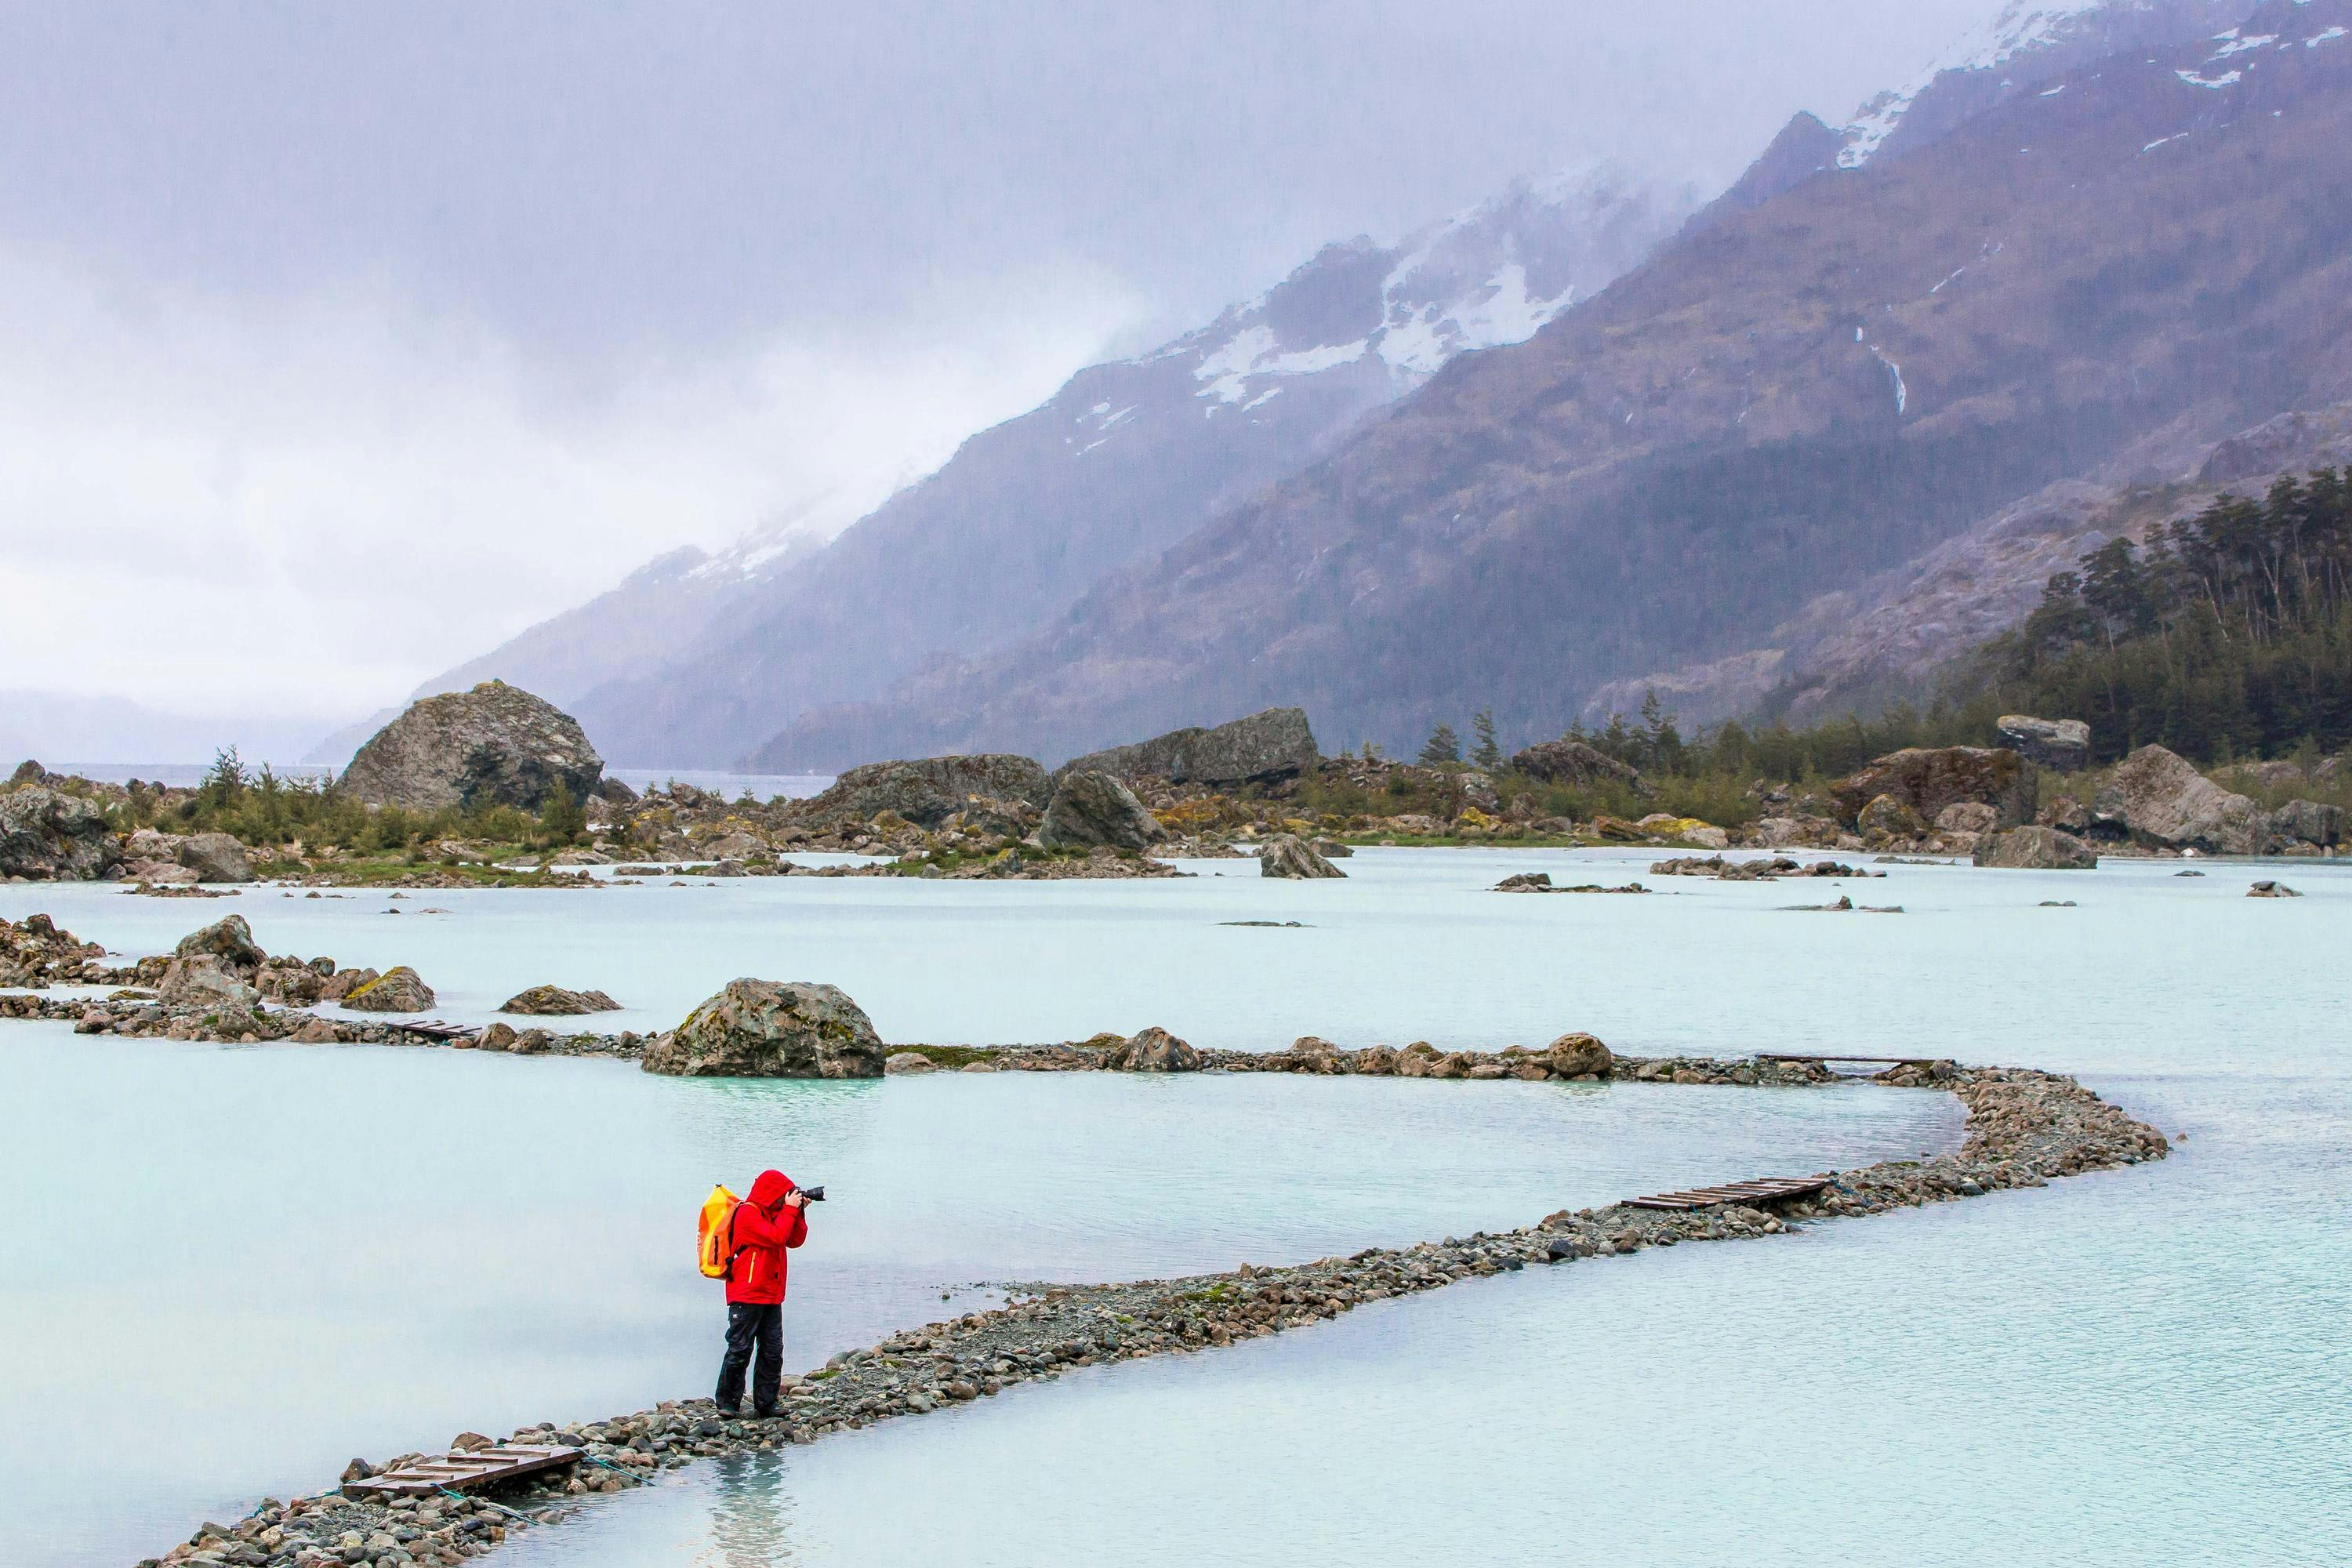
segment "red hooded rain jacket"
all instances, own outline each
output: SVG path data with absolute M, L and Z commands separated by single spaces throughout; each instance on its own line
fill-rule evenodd
M 803 1246 L 808 1230 L 804 1209 L 791 1207 L 782 1202 L 796 1185 L 780 1171 L 768 1170 L 756 1179 L 746 1200 L 735 1209 L 730 1222 L 732 1256 L 727 1279 L 726 1300 L 729 1303 L 778 1305 L 785 1300 L 787 1282 L 786 1249 Z

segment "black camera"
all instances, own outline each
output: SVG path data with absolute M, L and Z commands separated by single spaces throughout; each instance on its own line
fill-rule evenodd
M 825 1200 L 825 1188 L 822 1185 L 798 1188 L 807 1202 L 822 1202 Z

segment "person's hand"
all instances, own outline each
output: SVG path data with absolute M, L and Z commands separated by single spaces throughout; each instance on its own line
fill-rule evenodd
M 803 1190 L 796 1188 L 785 1195 L 784 1201 L 787 1205 L 796 1209 L 805 1208 L 808 1201 L 806 1194 Z

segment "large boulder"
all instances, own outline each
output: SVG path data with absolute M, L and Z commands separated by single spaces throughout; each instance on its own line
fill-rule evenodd
M 2097 855 L 2092 847 L 2072 835 L 2048 826 L 2029 825 L 1983 836 L 1973 851 L 1973 864 L 1982 868 L 2054 869 L 2092 869 L 2097 866 Z
M 205 953 L 219 958 L 234 969 L 245 970 L 257 968 L 268 956 L 253 936 L 246 918 L 233 914 L 183 937 L 175 946 L 174 956 L 183 960 Z
M 1927 825 L 1912 807 L 1890 795 L 1876 795 L 1858 815 L 1856 829 L 1870 843 L 1916 838 L 1925 834 Z
M 1212 728 L 1187 727 L 1137 743 L 1112 748 L 1073 759 L 1059 771 L 1062 775 L 1080 770 L 1108 773 L 1122 780 L 1163 779 L 1171 782 L 1231 785 L 1291 777 L 1313 767 L 1320 758 L 1304 710 L 1297 708 L 1270 709 Z
M 2342 841 L 2345 812 L 2342 807 L 2304 799 L 2291 800 L 2269 814 L 2268 828 L 2276 837 L 2293 845 L 2305 845 L 2321 847 L 2336 847 Z
M 1084 769 L 1062 773 L 1045 811 L 1040 837 L 1046 847 L 1091 847 L 1099 846 L 1139 850 L 1168 837 L 1167 830 L 1122 782 L 1108 773 Z
M 576 721 L 534 695 L 493 679 L 466 691 L 426 698 L 415 703 L 359 749 L 336 787 L 363 803 L 426 811 L 473 805 L 506 805 L 534 811 L 542 807 L 560 782 L 576 802 L 583 802 L 601 789 L 603 763 Z
M 1143 1072 L 1181 1072 L 1199 1070 L 1201 1064 L 1200 1053 L 1187 1042 L 1155 1025 L 1121 1042 L 1109 1055 L 1107 1064 L 1115 1070 Z
M 1511 757 L 1510 768 L 1545 783 L 1571 787 L 1587 787 L 1596 784 L 1619 783 L 1645 796 L 1650 792 L 1635 768 L 1581 742 L 1565 738 L 1531 745 Z
M 1601 1040 L 1587 1033 L 1573 1033 L 1560 1037 L 1550 1044 L 1546 1058 L 1552 1072 L 1558 1077 L 1573 1078 L 1589 1074 L 1602 1078 L 1611 1077 L 1616 1068 L 1613 1055 Z
M 1015 802 L 1042 810 L 1053 797 L 1053 783 L 1044 767 L 1030 758 L 1011 754 L 984 754 L 880 762 L 853 768 L 839 775 L 832 786 L 796 809 L 795 816 L 819 825 L 838 826 L 869 821 L 887 811 L 922 827 L 935 828 L 958 811 L 1002 812 L 998 803 Z
M 879 1078 L 885 1071 L 886 1052 L 866 1015 L 847 995 L 829 984 L 775 982 L 738 978 L 696 1009 L 677 1029 L 656 1038 L 644 1054 L 643 1070 L 672 1076 L 793 1078 Z
M 1866 805 L 1884 795 L 1907 806 L 1923 820 L 1934 821 L 1948 805 L 1966 802 L 1992 806 L 2000 826 L 2015 826 L 2032 819 L 2032 781 L 2021 755 L 2006 748 L 1908 748 L 1883 756 L 1829 789 L 1840 822 L 1854 824 Z
M 37 784 L 0 792 L 0 879 L 15 877 L 36 880 L 93 880 L 121 862 L 121 847 L 100 812 L 87 800 Z
M 2158 744 L 2139 747 L 2116 766 L 2097 792 L 2091 809 L 2095 825 L 2153 847 L 2198 850 L 2207 853 L 2249 855 L 2262 853 L 2269 839 L 2267 816 L 2248 797 L 2227 791 L 2205 777 L 2189 762 Z
M 1267 841 L 1259 852 L 1262 877 L 1297 879 L 1339 879 L 1346 875 L 1308 844 L 1294 835 L 1280 835 Z
M 413 969 L 402 964 L 349 990 L 341 999 L 341 1005 L 350 1010 L 394 1013 L 417 1013 L 434 1005 L 436 995 Z
M 255 879 L 246 847 L 235 837 L 223 832 L 204 832 L 181 839 L 174 849 L 178 865 L 193 872 L 199 882 L 247 882 Z
M 2063 772 L 2077 772 L 2088 766 L 2091 757 L 2091 735 L 2088 724 L 2079 720 L 2049 720 L 2012 713 L 1997 719 L 1996 731 L 2004 744 L 2035 765 Z
M 166 1004 L 216 1009 L 249 1009 L 260 1003 L 260 992 L 246 981 L 245 975 L 214 952 L 200 952 L 171 960 L 156 989 Z

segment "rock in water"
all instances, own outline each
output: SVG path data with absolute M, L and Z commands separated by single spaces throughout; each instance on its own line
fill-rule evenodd
M 2095 796 L 2093 817 L 2099 826 L 2121 829 L 2144 844 L 2161 848 L 2194 848 L 2210 853 L 2242 855 L 2261 853 L 2269 838 L 2264 816 L 2250 798 L 2223 790 L 2198 772 L 2189 763 L 2158 744 L 2141 746 L 2120 763 Z
M 1581 742 L 1565 738 L 1529 746 L 1511 757 L 1511 768 L 1543 782 L 1572 787 L 1583 787 L 1598 783 L 1613 782 L 1622 784 L 1645 796 L 1650 791 L 1635 768 Z
M 2097 853 L 2077 837 L 2056 829 L 2041 826 L 2026 826 L 1986 836 L 1974 849 L 1973 863 L 1981 868 L 2061 869 L 2092 869 L 2097 866 Z
M 363 803 L 427 811 L 468 805 L 506 805 L 534 811 L 541 807 L 560 781 L 577 803 L 600 792 L 603 764 L 577 721 L 532 694 L 492 679 L 466 691 L 426 698 L 415 703 L 360 749 L 336 787 Z
M 937 1065 L 924 1053 L 914 1051 L 900 1051 L 889 1054 L 885 1060 L 885 1073 L 889 1076 L 919 1075 L 937 1071 Z
M 178 865 L 194 872 L 199 882 L 248 882 L 255 879 L 245 847 L 236 837 L 222 832 L 205 832 L 189 837 L 177 844 L 174 852 Z
M 2273 899 L 2294 899 L 2302 896 L 2298 891 L 2284 884 L 2272 880 L 2259 880 L 2251 885 L 2248 897 Z
M 1052 780 L 1041 765 L 1030 758 L 1010 754 L 985 754 L 881 762 L 855 767 L 839 775 L 833 785 L 795 810 L 797 818 L 822 826 L 869 821 L 887 810 L 929 829 L 973 802 L 1013 802 L 1035 809 L 1045 808 L 1053 795 Z
M 95 880 L 123 859 L 120 845 L 99 811 L 84 799 L 36 784 L 0 793 L 0 878 L 19 877 L 34 880 Z
M 233 968 L 257 969 L 268 955 L 253 937 L 247 921 L 240 915 L 232 915 L 183 937 L 173 949 L 175 957 L 184 959 L 204 953 L 218 957 Z
M 1268 840 L 1260 851 L 1261 874 L 1265 877 L 1298 879 L 1342 878 L 1346 875 L 1303 840 L 1293 835 L 1281 835 Z
M 537 1016 L 573 1016 L 620 1009 L 621 1005 L 601 991 L 573 991 L 550 984 L 543 984 L 530 988 L 509 999 L 498 1009 L 501 1013 Z
M 2079 720 L 2050 720 L 2015 714 L 2000 716 L 1995 729 L 2002 742 L 2033 764 L 2063 772 L 2077 772 L 2088 766 L 2091 755 L 2089 725 Z
M 2031 820 L 2032 814 L 2029 775 L 2018 752 L 2005 748 L 1906 748 L 1879 758 L 1829 790 L 1841 822 L 1855 824 L 1865 806 L 1883 795 L 1906 806 L 1924 821 L 1934 821 L 1948 805 L 1973 802 L 1993 807 L 2000 826 L 2013 826 Z
M 436 997 L 412 968 L 402 964 L 352 989 L 342 996 L 341 1004 L 345 1009 L 393 1013 L 418 1012 L 432 1006 Z
M 1167 831 L 1125 784 L 1108 773 L 1081 769 L 1062 773 L 1045 810 L 1040 839 L 1048 847 L 1090 847 L 1098 846 L 1139 850 L 1168 837 Z
M 1198 1070 L 1202 1062 L 1196 1048 L 1160 1026 L 1150 1026 L 1121 1043 L 1109 1056 L 1108 1064 L 1113 1069 L 1138 1072 L 1183 1072 Z
M 646 1051 L 642 1064 L 646 1071 L 674 1076 L 795 1078 L 873 1078 L 885 1074 L 885 1051 L 866 1014 L 845 994 L 830 984 L 739 979 L 699 1006 L 677 1029 L 656 1038 Z
M 261 1002 L 259 991 L 247 983 L 239 971 L 215 953 L 200 952 L 171 961 L 157 988 L 164 1003 L 214 1008 L 247 1009 Z
M 1550 876 L 1544 871 L 1512 874 L 1496 884 L 1492 890 L 1507 892 L 1549 892 L 1554 890 Z
M 1143 742 L 1101 751 L 1074 759 L 1058 771 L 1064 776 L 1079 770 L 1104 773 L 1122 780 L 1163 779 L 1172 782 L 1228 785 L 1290 777 L 1314 766 L 1320 758 L 1304 710 L 1283 708 L 1266 710 L 1209 730 L 1190 726 Z
M 1570 1078 L 1588 1074 L 1604 1078 L 1612 1076 L 1614 1070 L 1613 1054 L 1604 1044 L 1590 1034 L 1572 1033 L 1561 1037 L 1550 1044 L 1548 1055 L 1549 1065 L 1556 1076 Z

